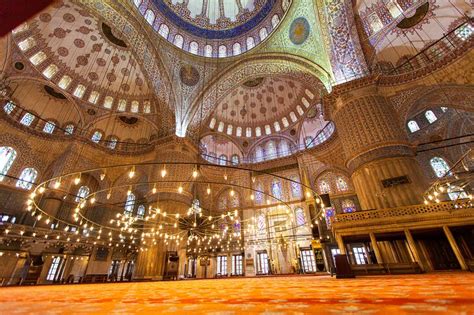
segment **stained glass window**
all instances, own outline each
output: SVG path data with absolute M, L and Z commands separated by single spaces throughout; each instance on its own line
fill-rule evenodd
M 232 155 L 231 160 L 232 161 L 232 165 L 236 166 L 237 165 L 240 163 L 239 156 L 237 154 L 233 154 L 235 155 Z
M 249 50 L 255 47 L 255 41 L 253 37 L 248 37 L 246 41 L 247 45 L 247 50 Z
M 263 194 L 261 184 L 258 184 L 256 187 L 255 197 L 255 201 L 257 204 L 261 204 L 263 201 Z
M 341 177 L 338 177 L 336 181 L 336 185 L 338 190 L 341 192 L 347 191 L 348 189 L 348 185 L 346 181 Z
M 135 204 L 136 197 L 135 196 L 133 193 L 129 193 L 127 196 L 127 198 L 124 207 L 124 213 L 127 214 L 131 215 L 133 212 Z
M 102 137 L 102 133 L 99 131 L 97 131 L 92 135 L 91 140 L 96 143 L 99 143 Z
M 31 189 L 36 178 L 38 174 L 38 172 L 33 168 L 25 168 L 20 175 L 20 176 L 16 184 L 16 188 L 17 187 L 27 190 Z
M 153 25 L 155 18 L 155 14 L 152 10 L 148 9 L 145 13 L 145 17 L 144 15 L 146 21 L 151 25 Z
M 303 226 L 307 223 L 306 222 L 304 211 L 302 208 L 297 208 L 295 211 L 296 224 L 298 227 Z
M 90 191 L 89 187 L 85 186 L 81 186 L 79 189 L 75 199 L 75 202 L 79 202 L 87 196 L 89 195 Z
M 47 133 L 52 134 L 54 130 L 56 125 L 55 124 L 54 122 L 50 121 L 49 121 L 44 125 L 43 132 Z
M 21 120 L 20 119 L 20 123 L 26 126 L 30 126 L 34 120 L 35 116 L 33 114 L 29 113 L 25 113 Z
M 145 214 L 145 212 L 146 210 L 144 205 L 140 205 L 137 210 L 137 216 L 140 218 L 144 218 Z
M 443 158 L 439 157 L 433 157 L 430 161 L 431 166 L 437 177 L 440 178 L 444 176 L 449 172 L 449 166 L 448 164 Z
M 308 136 L 304 138 L 305 146 L 308 148 L 310 148 L 314 146 L 314 142 L 312 137 L 310 136 Z
M 331 191 L 330 187 L 328 183 L 326 181 L 322 180 L 321 182 L 320 180 L 319 187 L 321 194 L 329 194 Z
M 281 140 L 279 144 L 279 156 L 288 156 L 290 154 L 289 149 L 288 142 L 285 140 Z
M 227 195 L 226 193 L 222 193 L 219 198 L 218 201 L 218 209 L 221 210 L 225 210 L 227 207 Z
M 272 188 L 272 194 L 275 198 L 280 199 L 282 198 L 282 189 L 281 182 L 277 180 L 273 180 L 271 188 Z
M 266 225 L 265 222 L 265 217 L 262 213 L 261 215 L 259 215 L 257 222 L 257 227 L 260 232 L 264 231 Z
M 425 112 L 425 116 L 428 121 L 430 124 L 435 122 L 437 119 L 436 115 L 432 112 L 434 111 L 429 110 Z
M 448 195 L 450 199 L 450 200 L 454 201 L 458 199 L 464 199 L 469 198 L 468 194 L 466 193 L 464 189 L 458 186 L 452 186 L 448 188 Z
M 65 134 L 68 135 L 72 135 L 74 131 L 74 127 L 75 128 L 73 124 L 68 124 L 65 128 Z
M 118 140 L 118 138 L 116 137 L 111 137 L 108 142 L 107 147 L 112 150 L 114 150 L 116 147 Z
M 219 165 L 227 165 L 227 156 L 225 155 L 220 155 L 219 160 Z
M 260 162 L 263 161 L 263 151 L 261 147 L 259 146 L 257 146 L 255 150 L 255 154 L 256 162 Z
M 410 131 L 411 132 L 413 133 L 419 130 L 420 130 L 419 126 L 417 122 L 413 120 L 412 120 L 410 121 L 409 121 L 407 125 Z
M 333 208 L 326 208 L 325 211 L 325 215 L 327 227 L 330 228 L 332 221 L 331 221 L 334 216 L 335 212 Z
M 234 209 L 240 207 L 240 200 L 239 195 L 238 193 L 234 193 L 233 197 L 231 194 L 229 197 L 229 201 L 228 199 L 229 204 L 228 205 L 232 208 Z
M 355 203 L 352 201 L 354 200 L 346 199 L 342 201 L 342 209 L 343 213 L 348 213 L 355 212 L 356 210 Z
M 299 182 L 299 178 L 297 176 L 294 176 L 290 177 L 290 179 L 295 182 L 290 182 L 291 187 L 291 191 L 293 198 L 301 198 L 302 194 L 302 192 L 301 185 L 297 182 Z
M 3 181 L 4 177 L 8 172 L 14 161 L 17 155 L 17 153 L 13 148 L 9 147 L 0 147 L 0 181 Z
M 265 154 L 267 159 L 275 158 L 277 154 L 275 145 L 274 141 L 271 140 L 267 142 L 266 146 L 266 150 Z
M 159 29 L 158 32 L 161 36 L 167 39 L 169 34 L 169 27 L 165 24 L 161 24 Z
M 4 105 L 4 110 L 6 114 L 10 115 L 16 107 L 16 106 L 13 102 L 9 101 Z

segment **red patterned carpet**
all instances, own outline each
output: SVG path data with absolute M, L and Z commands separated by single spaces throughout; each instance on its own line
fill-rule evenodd
M 93 314 L 116 313 L 128 314 L 135 313 L 179 313 L 194 314 L 277 313 L 364 314 L 474 314 L 474 273 L 442 273 L 420 275 L 360 277 L 356 279 L 337 280 L 326 276 L 286 277 L 181 281 L 175 282 L 154 282 L 53 286 L 0 288 L 0 314 L 69 314 L 74 313 Z

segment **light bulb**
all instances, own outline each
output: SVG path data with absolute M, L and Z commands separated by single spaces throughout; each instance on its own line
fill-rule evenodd
M 39 193 L 41 194 L 44 193 L 45 189 L 44 187 L 40 187 L 39 189 Z
M 154 194 L 156 194 L 157 190 L 156 187 L 153 187 L 152 192 Z
M 198 171 L 196 170 L 194 170 L 192 174 L 193 178 L 197 178 L 198 174 Z
M 164 178 L 167 174 L 167 173 L 166 169 L 162 169 L 161 172 L 161 177 Z
M 309 191 L 307 192 L 306 193 L 307 198 L 310 198 L 311 197 L 311 193 Z
M 60 187 L 61 183 L 59 180 L 55 182 L 53 187 L 56 189 L 58 189 Z
M 90 199 L 90 203 L 93 204 L 95 203 L 96 199 L 97 198 L 93 197 Z
M 106 175 L 105 173 L 106 172 L 100 174 L 100 180 L 103 181 L 104 180 Z
M 230 192 L 230 196 L 234 196 L 235 194 L 234 190 L 231 190 Z
M 255 198 L 254 194 L 251 194 L 250 197 L 251 200 L 253 201 Z
M 184 192 L 183 191 L 183 187 L 181 186 L 179 186 L 178 191 L 180 193 Z
M 211 191 L 211 190 L 208 186 L 207 190 L 207 194 L 210 195 Z
M 79 176 L 74 179 L 74 184 L 77 185 L 79 184 L 81 179 L 80 176 L 81 175 L 77 175 Z
M 133 178 L 135 175 L 135 168 L 131 168 L 133 169 L 129 172 L 129 178 Z

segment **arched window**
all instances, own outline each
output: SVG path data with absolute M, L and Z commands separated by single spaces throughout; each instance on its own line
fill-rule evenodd
M 438 178 L 440 178 L 446 175 L 449 171 L 449 166 L 448 164 L 443 158 L 439 157 L 434 157 L 430 160 L 430 164 L 434 172 Z
M 64 75 L 59 82 L 58 85 L 61 89 L 67 89 L 70 84 L 72 80 L 72 78 L 70 76 Z
M 261 184 L 259 182 L 256 187 L 255 197 L 255 201 L 257 204 L 261 204 L 263 201 L 263 192 Z
M 219 161 L 219 165 L 227 165 L 227 156 L 223 154 L 221 156 L 220 154 Z
M 216 153 L 212 152 L 208 153 L 208 161 L 214 164 L 216 164 L 218 162 Z
M 253 37 L 248 37 L 246 41 L 247 46 L 247 50 L 250 50 L 255 47 L 255 41 Z
M 413 120 L 409 121 L 407 125 L 411 133 L 413 133 L 419 130 L 420 130 L 419 126 L 417 122 Z
M 145 215 L 145 212 L 146 210 L 144 205 L 140 205 L 137 210 L 137 217 L 138 217 L 143 219 Z
M 57 66 L 54 64 L 50 64 L 43 72 L 43 74 L 46 78 L 51 79 L 59 70 L 58 66 Z
M 65 135 L 72 135 L 74 131 L 75 126 L 72 124 L 68 124 L 68 126 L 67 124 L 64 130 L 65 132 Z
M 197 55 L 198 53 L 199 46 L 197 42 L 193 41 L 192 41 L 189 46 L 189 52 L 193 54 Z
M 355 212 L 356 210 L 355 203 L 352 201 L 354 200 L 346 199 L 342 201 L 342 209 L 343 213 L 348 213 Z
M 288 147 L 288 142 L 284 139 L 280 141 L 279 146 L 279 156 L 283 156 L 281 157 L 288 156 L 290 154 L 289 145 Z
M 126 100 L 122 99 L 120 99 L 118 103 L 117 108 L 118 111 L 122 111 L 122 112 L 126 110 L 127 102 Z
M 276 154 L 276 149 L 275 144 L 273 140 L 271 140 L 266 143 L 266 149 L 265 156 L 266 154 L 266 159 L 271 159 L 276 157 L 277 153 Z
M 227 47 L 223 45 L 221 45 L 220 47 L 219 45 L 218 52 L 218 56 L 222 58 L 222 57 L 226 57 L 227 55 Z
M 114 136 L 112 136 L 109 140 L 107 146 L 109 149 L 114 150 L 116 147 L 118 140 L 118 138 Z
M 346 181 L 341 177 L 338 177 L 336 181 L 336 185 L 338 190 L 341 192 L 347 191 L 348 189 L 348 185 Z
M 139 7 L 142 2 L 142 0 L 134 0 L 134 3 L 136 7 Z
M 7 115 L 9 115 L 13 112 L 16 107 L 16 106 L 13 102 L 9 101 L 4 105 L 4 110 Z
M 263 232 L 264 232 L 266 225 L 265 218 L 264 214 L 263 214 L 259 215 L 259 216 L 257 220 L 257 225 L 258 231 Z
M 293 198 L 301 198 L 302 194 L 302 191 L 301 186 L 299 183 L 299 179 L 297 176 L 293 176 L 289 178 L 293 181 L 291 182 L 290 183 L 291 189 L 291 193 Z
M 448 108 L 449 107 L 440 107 L 443 113 L 446 112 L 447 112 Z
M 275 28 L 278 24 L 280 21 L 280 19 L 278 15 L 276 13 L 272 18 L 271 23 L 272 21 L 272 27 Z
M 260 137 L 261 135 L 261 127 L 256 127 L 255 130 L 255 135 L 256 137 Z
M 35 118 L 35 116 L 33 114 L 29 113 L 25 113 L 20 121 L 20 123 L 26 126 L 30 126 L 34 120 Z
M 232 165 L 236 166 L 237 165 L 240 163 L 240 160 L 238 155 L 237 154 L 233 154 L 235 155 L 232 155 L 231 159 Z
M 210 45 L 206 45 L 204 48 L 204 56 L 207 57 L 212 57 L 213 49 L 214 48 Z
M 327 226 L 329 229 L 332 223 L 332 220 L 334 216 L 335 212 L 333 208 L 326 208 L 325 211 L 325 217 Z
M 454 201 L 460 199 L 464 199 L 469 198 L 468 194 L 466 193 L 464 189 L 458 186 L 452 186 L 448 188 L 448 195 L 450 199 L 450 200 Z
M 75 200 L 75 202 L 79 202 L 87 196 L 89 195 L 90 191 L 89 187 L 85 186 L 81 186 L 78 191 Z
M 163 38 L 167 39 L 169 34 L 169 27 L 165 24 L 164 23 L 160 25 L 158 32 Z
M 38 173 L 34 168 L 25 168 L 21 173 L 19 178 L 16 184 L 16 188 L 17 187 L 27 190 L 31 189 L 37 177 Z
M 306 148 L 310 148 L 314 146 L 314 142 L 312 137 L 310 136 L 308 136 L 304 138 L 304 140 Z
M 434 111 L 429 110 L 425 112 L 425 116 L 428 121 L 430 124 L 435 122 L 437 119 L 436 115 L 432 112 Z
M 228 193 L 227 195 L 224 191 L 219 197 L 217 206 L 219 210 L 223 210 L 227 209 L 228 200 Z
M 174 38 L 173 44 L 176 46 L 180 48 L 183 48 L 184 40 L 183 36 L 179 34 L 176 34 Z
M 8 172 L 15 159 L 17 155 L 17 153 L 13 148 L 9 147 L 0 147 L 0 181 L 3 181 L 4 177 Z
M 130 215 L 134 214 L 133 213 L 136 198 L 134 194 L 133 193 L 129 193 L 127 196 L 127 198 L 124 207 L 124 213 Z
M 95 131 L 91 138 L 92 141 L 96 143 L 99 143 L 102 137 L 102 133 L 99 131 Z
M 281 199 L 282 197 L 282 189 L 281 182 L 277 180 L 275 180 L 272 182 L 271 189 L 273 197 L 278 198 L 276 199 Z
M 43 132 L 47 133 L 52 134 L 54 130 L 56 125 L 55 126 L 55 122 L 51 121 L 49 121 L 45 123 L 43 130 Z
M 303 226 L 307 223 L 306 222 L 304 211 L 302 208 L 296 208 L 295 213 L 296 225 L 299 227 Z
M 373 12 L 375 13 L 369 15 L 368 18 L 368 22 L 374 34 L 375 33 L 376 33 L 382 29 L 383 27 L 384 26 L 376 12 Z
M 262 162 L 263 160 L 263 150 L 261 146 L 257 146 L 255 150 L 255 156 L 256 162 Z
M 240 43 L 236 42 L 238 43 L 234 43 L 233 48 L 233 54 L 234 56 L 237 55 L 241 54 L 241 47 Z
M 331 190 L 329 185 L 326 181 L 322 180 L 321 182 L 320 180 L 319 187 L 321 194 L 327 194 L 331 193 Z
M 152 10 L 148 9 L 147 9 L 144 16 L 146 21 L 151 25 L 153 25 L 155 18 L 155 14 Z
M 109 96 L 106 96 L 104 99 L 104 105 L 103 103 L 104 108 L 110 109 L 111 107 L 112 109 L 113 103 L 113 99 L 114 101 L 113 97 Z
M 268 35 L 267 29 L 266 28 L 262 28 L 259 32 L 259 35 L 262 42 Z

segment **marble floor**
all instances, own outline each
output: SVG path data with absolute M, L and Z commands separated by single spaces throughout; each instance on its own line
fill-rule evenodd
M 261 313 L 268 314 L 296 314 L 300 313 L 339 314 L 474 314 L 474 273 L 448 272 L 434 274 L 391 276 L 376 276 L 337 280 L 327 276 L 305 276 L 201 280 L 193 280 L 166 282 L 115 283 L 105 284 L 59 285 L 26 287 L 0 287 L 0 314 L 104 314 L 115 313 L 128 314 L 137 313 L 236 314 L 240 313 L 249 314 Z

